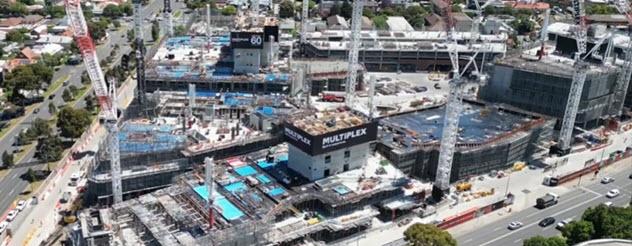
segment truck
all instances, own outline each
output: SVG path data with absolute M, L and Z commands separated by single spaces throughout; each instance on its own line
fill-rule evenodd
M 536 208 L 543 209 L 550 206 L 557 204 L 559 200 L 559 196 L 557 194 L 553 193 L 548 193 L 544 196 L 536 199 Z

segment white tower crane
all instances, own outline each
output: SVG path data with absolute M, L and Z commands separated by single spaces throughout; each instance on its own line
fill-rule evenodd
M 215 196 L 214 198 L 214 183 L 213 179 L 214 171 L 214 162 L 213 158 L 206 157 L 204 160 L 205 168 L 205 184 L 207 188 L 208 192 L 208 197 L 207 204 L 209 215 L 209 228 L 213 228 L 215 220 L 213 210 Z
M 538 53 L 538 58 L 540 61 L 545 54 L 545 43 L 548 38 L 548 30 L 550 13 L 550 9 L 547 9 L 545 13 L 543 24 L 541 29 L 540 38 L 541 45 L 540 49 Z
M 65 0 L 65 7 L 68 18 L 73 31 L 73 35 L 81 53 L 88 74 L 91 81 L 101 109 L 101 118 L 108 132 L 108 152 L 110 158 L 112 182 L 113 198 L 113 203 L 119 203 L 123 201 L 122 192 L 119 147 L 119 142 L 117 137 L 118 129 L 117 123 L 118 119 L 116 106 L 114 100 L 114 95 L 108 93 L 108 89 L 103 72 L 99 64 L 95 46 L 88 30 L 86 22 L 81 8 L 81 4 L 80 0 Z M 110 83 L 111 93 L 115 93 L 116 83 Z
M 135 34 L 136 52 L 137 84 L 138 98 L 139 104 L 141 108 L 141 111 L 145 111 L 146 98 L 145 95 L 145 66 L 144 57 L 145 51 L 143 33 L 143 28 L 142 5 L 141 0 L 132 0 L 133 4 L 134 36 Z
M 303 0 L 302 5 L 301 25 L 300 42 L 301 44 L 305 44 L 307 40 L 306 41 L 307 28 L 309 16 L 309 0 Z
M 632 10 L 627 0 L 616 0 L 615 5 L 618 11 L 622 14 L 626 16 L 628 23 L 628 30 L 629 40 L 627 48 L 625 49 L 624 62 L 618 75 L 614 98 L 614 102 L 612 105 L 612 115 L 618 116 L 622 114 L 623 106 L 627 92 L 629 84 L 630 79 L 632 74 Z M 604 59 L 608 59 L 605 56 Z
M 348 79 L 346 84 L 346 88 L 345 103 L 349 108 L 353 108 L 353 102 L 355 99 L 355 90 L 357 78 L 359 48 L 360 46 L 360 30 L 362 19 L 363 6 L 364 4 L 363 0 L 357 0 L 353 2 L 352 13 L 352 18 L 350 38 L 349 61 L 349 74 Z
M 573 75 L 567 103 L 560 131 L 557 148 L 561 154 L 569 153 L 572 139 L 572 135 L 584 84 L 586 77 L 587 65 L 580 56 L 586 52 L 587 42 L 587 30 L 583 0 L 573 0 L 572 3 L 574 10 L 574 16 L 576 27 L 575 33 L 576 37 L 577 47 L 578 48 L 574 58 L 575 61 Z
M 168 33 L 169 36 L 173 36 L 173 26 L 172 13 L 171 4 L 170 0 L 164 0 L 164 4 L 163 13 L 166 23 L 166 25 Z
M 476 52 L 473 56 L 469 57 L 469 62 L 461 72 L 459 62 L 458 45 L 456 39 L 454 23 L 451 12 L 452 0 L 445 0 L 447 7 L 442 10 L 446 26 L 448 49 L 452 67 L 452 76 L 449 85 L 449 92 L 446 105 L 446 110 L 444 118 L 437 171 L 433 188 L 432 193 L 434 199 L 440 200 L 446 192 L 449 192 L 449 186 L 452 163 L 457 141 L 459 119 L 462 109 L 462 99 L 461 90 L 466 81 L 462 76 L 468 69 L 470 65 L 474 65 L 476 72 L 472 72 L 472 75 L 477 75 L 478 83 L 484 82 L 485 78 L 480 72 L 476 64 L 475 59 L 480 50 Z

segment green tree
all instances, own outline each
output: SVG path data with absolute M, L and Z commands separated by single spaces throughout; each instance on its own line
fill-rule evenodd
M 37 145 L 36 150 L 35 157 L 42 161 L 47 162 L 59 161 L 62 157 L 63 148 L 61 139 L 55 135 L 49 135 L 39 141 Z
M 551 237 L 547 238 L 540 236 L 536 236 L 530 238 L 523 241 L 523 246 L 565 246 L 567 245 L 565 239 L 560 237 Z
M 387 27 L 387 22 L 386 24 L 387 16 L 383 15 L 377 15 L 379 16 L 375 16 L 372 20 L 374 25 L 377 29 L 386 29 Z
M 52 131 L 48 123 L 48 121 L 40 118 L 36 118 L 31 124 L 31 125 L 27 132 L 27 136 L 32 140 L 51 135 Z
M 589 208 L 583 213 L 582 219 L 592 224 L 595 232 L 592 236 L 593 239 L 604 238 L 613 238 L 632 239 L 632 207 L 628 207 L 624 208 L 620 207 L 612 207 L 598 206 L 593 208 Z
M 153 40 L 156 41 L 159 39 L 160 31 L 160 29 L 158 21 L 153 21 L 152 24 L 151 31 L 151 35 Z
M 187 31 L 185 27 L 181 25 L 179 25 L 174 28 L 174 33 L 177 37 L 178 36 L 186 35 Z
M 70 85 L 68 88 L 71 93 L 73 97 L 73 98 L 77 96 L 78 96 L 79 90 L 75 85 Z
M 605 4 L 589 4 L 586 8 L 586 14 L 591 15 L 600 14 L 598 15 L 618 14 L 618 12 L 616 8 L 612 6 Z
M 57 108 L 53 102 L 50 102 L 48 105 L 48 109 L 50 114 L 53 115 L 57 112 Z
M 113 20 L 113 21 L 112 23 L 114 27 L 118 29 L 119 28 L 121 27 L 121 24 L 119 20 Z
M 574 221 L 566 225 L 562 231 L 563 236 L 567 238 L 569 245 L 574 245 L 578 243 L 586 241 L 591 239 L 593 234 L 596 233 L 592 223 L 582 220 Z
M 81 83 L 85 85 L 86 84 L 92 83 L 91 82 L 91 81 L 88 74 L 84 71 L 81 76 Z
M 404 233 L 404 238 L 410 245 L 417 246 L 433 245 L 450 246 L 456 246 L 457 244 L 456 240 L 446 231 L 439 229 L 435 225 L 416 223 L 408 228 Z
M 56 6 L 47 6 L 45 9 L 45 13 L 53 18 L 61 18 L 65 16 L 65 10 L 64 6 L 60 6 L 54 5 Z
M 36 181 L 36 176 L 35 172 L 32 168 L 28 168 L 27 172 L 26 173 L 26 174 L 28 178 L 31 183 Z
M 126 35 L 128 42 L 132 42 L 135 38 L 134 30 L 132 29 L 131 29 L 127 31 Z
M 73 96 L 71 91 L 67 88 L 65 89 L 64 90 L 62 94 L 62 98 L 65 102 L 69 102 L 73 100 Z
M 122 13 L 119 7 L 120 6 L 118 6 L 114 4 L 108 4 L 103 10 L 102 15 L 105 16 L 109 17 L 114 18 L 121 16 L 122 16 Z
M 340 11 L 340 15 L 346 19 L 350 19 L 352 14 L 352 7 L 351 3 L 347 0 L 344 0 L 341 7 Z
M 26 33 L 28 33 L 28 30 L 24 28 L 21 28 L 17 29 L 13 29 L 6 33 L 6 40 L 10 42 L 13 42 L 22 43 L 30 38 L 29 37 Z
M 27 14 L 28 12 L 27 6 L 25 4 L 18 2 L 16 2 L 8 6 L 7 14 L 11 15 L 12 16 L 23 16 Z
M 10 167 L 14 165 L 14 157 L 12 153 L 9 153 L 5 150 L 2 155 L 2 160 L 4 167 Z
M 92 112 L 94 112 L 96 108 L 96 99 L 91 93 L 84 98 L 85 103 L 85 107 L 87 111 Z
M 88 18 L 87 25 L 88 29 L 93 39 L 98 40 L 102 39 L 106 34 L 107 26 L 108 28 L 109 23 L 106 19 L 102 19 L 98 21 L 92 21 Z
M 79 138 L 86 129 L 90 123 L 90 114 L 87 110 L 83 109 L 74 109 L 70 107 L 65 107 L 59 111 L 59 116 L 57 119 L 57 127 L 59 127 L 61 136 L 68 138 Z
M 132 16 L 133 14 L 133 8 L 131 3 L 129 2 L 131 1 L 128 1 L 124 3 L 120 5 L 119 4 L 119 9 L 121 13 L 122 14 L 128 16 Z
M 295 13 L 295 9 L 294 2 L 290 0 L 286 0 L 282 2 L 281 3 L 279 7 L 279 16 L 282 18 L 293 18 Z
M 521 35 L 532 32 L 534 28 L 534 23 L 527 17 L 520 17 L 518 18 L 517 18 L 511 22 L 511 26 Z
M 53 69 L 41 63 L 34 63 L 36 64 L 31 64 L 19 66 L 14 69 L 8 74 L 5 77 L 2 87 L 8 91 L 13 92 L 9 100 L 12 102 L 17 102 L 23 97 L 17 92 L 20 90 L 33 90 L 42 88 L 43 83 L 50 84 L 53 73 Z
M 237 9 L 234 6 L 230 5 L 225 7 L 221 10 L 222 15 L 228 16 L 231 15 L 235 15 L 237 13 Z

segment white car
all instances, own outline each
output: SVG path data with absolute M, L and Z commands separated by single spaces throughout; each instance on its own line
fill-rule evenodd
M 607 184 L 615 181 L 616 180 L 612 177 L 606 176 L 607 177 L 603 177 L 601 180 L 602 185 L 603 184 Z
M 563 220 L 558 223 L 557 222 L 556 228 L 558 229 L 562 229 L 568 224 L 574 220 L 572 218 L 568 218 L 568 219 Z
M 7 214 L 6 221 L 10 222 L 14 220 L 18 213 L 18 211 L 16 210 L 12 210 Z
M 4 232 L 8 226 L 10 224 L 6 221 L 2 221 L 1 223 L 0 221 L 0 234 Z
M 16 208 L 18 211 L 22 211 L 26 206 L 26 204 L 27 204 L 25 200 L 19 200 L 17 203 Z
M 608 191 L 606 195 L 606 197 L 610 198 L 614 198 L 618 196 L 619 194 L 620 196 L 620 192 L 619 189 L 613 189 L 609 191 Z
M 511 222 L 508 226 L 508 229 L 513 230 L 517 229 L 523 226 L 523 223 L 522 223 L 518 221 L 513 221 L 515 222 Z

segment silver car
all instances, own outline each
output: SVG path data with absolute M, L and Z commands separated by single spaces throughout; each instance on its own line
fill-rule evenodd
M 508 229 L 513 230 L 517 229 L 523 226 L 523 223 L 518 221 L 516 221 L 509 223 L 508 228 Z

